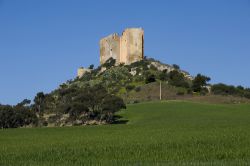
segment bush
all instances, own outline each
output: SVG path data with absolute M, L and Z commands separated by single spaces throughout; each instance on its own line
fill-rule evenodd
M 154 65 L 150 65 L 150 69 L 156 71 L 158 70 Z
M 177 95 L 181 95 L 179 96 L 184 95 L 185 95 L 186 91 L 185 89 L 178 89 L 177 94 Z
M 19 105 L 14 107 L 6 105 L 0 105 L 0 128 L 16 128 L 25 126 L 30 125 L 37 125 L 38 121 L 38 119 L 35 113 L 31 111 L 26 107 L 22 106 Z
M 135 85 L 127 85 L 126 88 L 127 91 L 130 91 L 134 89 L 135 87 Z
M 180 68 L 180 66 L 176 64 L 173 64 L 173 68 L 176 70 L 179 70 Z
M 221 84 L 217 84 L 213 85 L 211 89 L 214 94 L 219 95 L 236 95 L 237 93 L 237 91 L 235 87 L 233 86 L 231 86 L 220 83 Z
M 108 69 L 114 66 L 115 66 L 116 62 L 116 60 L 111 57 L 111 58 L 108 59 L 102 66 L 107 68 Z
M 155 75 L 151 74 L 152 75 L 147 76 L 145 82 L 146 84 L 151 83 L 156 81 Z
M 72 122 L 77 121 L 81 121 L 81 124 L 85 122 L 86 121 L 95 120 L 100 121 L 104 121 L 108 123 L 111 123 L 114 119 L 114 113 L 118 111 L 123 108 L 127 108 L 126 107 L 122 99 L 114 95 L 111 95 L 102 85 L 98 84 L 93 86 L 87 85 L 86 86 L 82 88 L 78 87 L 73 87 L 66 90 L 65 89 L 63 93 L 58 93 L 58 99 L 57 104 L 55 109 L 59 110 L 63 110 L 64 115 L 65 114 L 69 114 L 69 116 L 68 121 Z
M 230 95 L 242 97 L 250 98 L 250 90 L 247 88 L 241 87 L 243 86 L 237 86 L 237 87 L 230 85 L 228 85 L 220 83 L 218 84 L 216 84 L 212 85 L 211 91 L 215 94 L 218 95 Z
M 192 88 L 194 92 L 201 92 L 202 90 L 202 93 L 206 93 L 206 89 L 208 88 L 204 88 L 207 84 L 207 82 L 211 80 L 209 77 L 199 74 L 197 74 L 197 75 L 192 82 Z
M 137 92 L 140 92 L 141 91 L 141 87 L 139 86 L 135 88 L 136 93 Z
M 168 77 L 168 76 L 167 72 L 161 72 L 159 75 L 159 79 L 162 81 L 166 81 Z
M 174 70 L 170 72 L 169 75 L 169 83 L 174 86 L 179 87 L 188 88 L 190 87 L 188 82 L 186 80 L 183 74 L 176 70 Z

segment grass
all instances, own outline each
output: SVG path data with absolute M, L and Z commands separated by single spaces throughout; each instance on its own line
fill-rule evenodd
M 0 164 L 5 166 L 12 165 L 86 165 L 195 165 L 250 165 L 250 105 L 246 104 L 236 105 L 224 105 L 202 104 L 189 102 L 175 101 L 164 102 L 146 103 L 133 105 L 129 105 L 127 110 L 120 112 L 124 120 L 128 120 L 128 124 L 121 124 L 98 126 L 72 127 L 58 128 L 41 128 L 0 130 Z

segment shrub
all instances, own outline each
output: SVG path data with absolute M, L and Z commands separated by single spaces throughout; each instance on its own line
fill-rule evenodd
M 189 88 L 189 84 L 186 80 L 183 74 L 176 70 L 174 70 L 170 72 L 169 75 L 169 83 L 174 86 L 178 87 Z
M 19 105 L 14 107 L 6 105 L 0 105 L 0 128 L 14 128 L 21 127 L 29 125 L 37 125 L 38 121 L 38 119 L 35 113 L 31 111 L 26 107 L 22 106 Z
M 151 74 L 152 75 L 147 76 L 145 82 L 146 84 L 151 83 L 156 81 L 155 75 Z
M 173 68 L 176 70 L 179 70 L 180 68 L 180 66 L 176 64 L 173 64 Z
M 192 88 L 194 92 L 199 92 L 203 91 L 204 94 L 206 91 L 204 87 L 208 84 L 206 83 L 211 80 L 209 77 L 199 74 L 197 74 L 197 75 L 192 82 Z
M 141 91 L 141 87 L 139 86 L 135 88 L 136 93 L 137 92 L 140 92 Z
M 181 95 L 179 96 L 184 95 L 185 95 L 186 91 L 187 90 L 180 88 L 182 89 L 178 89 L 177 94 L 177 95 Z
M 156 71 L 157 69 L 154 65 L 150 65 L 150 69 Z
M 130 91 L 134 89 L 135 87 L 135 85 L 127 85 L 126 88 L 126 90 Z
M 102 66 L 107 68 L 108 69 L 114 66 L 115 66 L 116 62 L 116 60 L 111 57 L 111 58 L 108 59 Z
M 220 83 L 221 84 L 217 84 L 213 85 L 211 89 L 214 94 L 221 95 L 233 95 L 237 94 L 236 88 L 233 86 L 231 86 Z
M 221 83 L 217 84 L 212 85 L 211 91 L 215 94 L 220 95 L 230 95 L 243 97 L 250 98 L 250 89 L 242 87 L 242 86 L 235 87 L 235 86 L 223 84 Z

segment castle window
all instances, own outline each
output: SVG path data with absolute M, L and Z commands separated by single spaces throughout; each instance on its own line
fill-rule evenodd
M 112 49 L 109 50 L 112 51 Z

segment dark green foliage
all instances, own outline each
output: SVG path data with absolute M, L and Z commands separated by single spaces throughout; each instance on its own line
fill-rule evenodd
M 56 113 L 58 109 L 61 114 L 69 114 L 69 121 L 73 121 L 77 120 L 82 122 L 79 123 L 83 124 L 87 121 L 94 120 L 99 121 L 103 121 L 107 123 L 111 123 L 115 120 L 113 114 L 121 109 L 126 108 L 126 107 L 122 99 L 113 95 L 109 94 L 107 90 L 106 90 L 102 85 L 98 84 L 94 86 L 87 85 L 82 88 L 75 86 L 70 87 L 72 88 L 62 89 L 58 90 L 57 95 L 58 93 L 57 99 L 58 97 L 57 103 L 55 109 L 54 107 Z
M 205 89 L 206 89 L 205 86 L 207 85 L 207 81 L 208 83 L 211 79 L 209 77 L 199 74 L 197 74 L 197 75 L 194 79 L 193 81 L 192 88 L 194 92 L 201 92 L 201 91 L 205 92 L 204 88 Z
M 234 86 L 230 86 L 225 84 L 219 83 L 221 84 L 214 84 L 212 87 L 212 91 L 214 94 L 225 95 L 233 95 L 237 94 L 237 90 Z
M 249 98 L 250 100 L 250 89 L 246 89 L 244 92 L 244 97 Z
M 173 68 L 176 70 L 179 70 L 180 68 L 180 66 L 176 64 L 173 64 Z
M 116 60 L 111 57 L 111 58 L 108 59 L 102 66 L 107 68 L 108 69 L 114 66 L 115 66 L 116 62 Z
M 25 98 L 22 102 L 18 103 L 18 105 L 25 106 L 26 106 L 30 105 L 31 101 L 32 100 L 26 99 Z
M 243 90 L 246 89 L 242 86 L 237 86 L 236 88 L 239 90 Z
M 147 76 L 145 82 L 146 84 L 151 83 L 156 81 L 155 75 L 153 74 L 151 74 Z
M 38 121 L 38 119 L 35 113 L 31 111 L 29 107 L 24 106 L 28 101 L 29 100 L 25 100 L 24 103 L 20 104 L 20 102 L 18 105 L 14 106 L 4 105 L 0 105 L 0 128 L 14 128 L 21 127 L 29 125 L 36 125 Z
M 228 85 L 221 83 L 217 84 L 212 85 L 212 89 L 211 89 L 214 94 L 219 95 L 227 95 L 238 96 L 243 97 L 250 98 L 250 90 L 249 88 L 245 88 L 241 86 L 238 86 L 236 87 L 232 85 Z
M 136 69 L 136 73 L 138 76 L 140 72 L 141 74 L 142 69 L 141 71 L 141 68 L 137 67 Z
M 150 65 L 150 69 L 154 71 L 155 71 L 159 70 L 153 65 Z
M 123 100 L 120 98 L 116 96 L 112 95 L 107 95 L 103 100 L 101 107 L 102 108 L 100 116 L 100 120 L 104 120 L 109 123 L 110 123 L 114 122 L 115 118 L 114 120 L 114 113 L 115 113 L 121 109 L 125 109 L 126 107 L 126 106 Z
M 184 96 L 186 92 L 185 89 L 181 89 L 183 88 L 179 89 L 178 90 L 177 95 L 182 96 L 183 94 Z
M 150 64 L 149 61 L 145 60 L 140 60 L 142 61 L 138 61 L 133 63 L 126 67 L 129 68 L 139 68 L 143 70 L 143 71 L 147 71 L 149 69 L 148 66 Z
M 38 92 L 34 99 L 34 108 L 36 112 L 40 115 L 44 112 L 44 108 L 45 98 L 45 94 L 43 92 L 39 92 L 39 94 Z
M 93 76 L 97 76 L 101 70 L 101 66 L 100 66 L 97 68 L 92 70 L 91 73 Z
M 90 70 L 94 69 L 94 65 L 92 63 L 89 67 L 89 69 L 92 69 Z
M 135 88 L 136 93 L 137 92 L 140 92 L 141 91 L 141 87 L 139 86 Z
M 134 89 L 136 87 L 133 85 L 127 85 L 126 88 L 126 90 L 130 91 Z
M 71 104 L 70 105 L 67 109 L 66 107 L 66 113 L 69 113 L 70 120 L 73 121 L 77 120 L 82 114 L 85 114 L 89 112 L 89 110 L 85 105 L 85 104 L 80 102 L 78 103 L 79 102 L 75 102 Z
M 162 81 L 166 81 L 168 79 L 168 75 L 167 72 L 161 72 L 159 75 L 159 79 Z
M 188 88 L 190 87 L 183 74 L 176 70 L 174 70 L 170 72 L 169 75 L 169 83 L 174 86 L 179 87 Z

